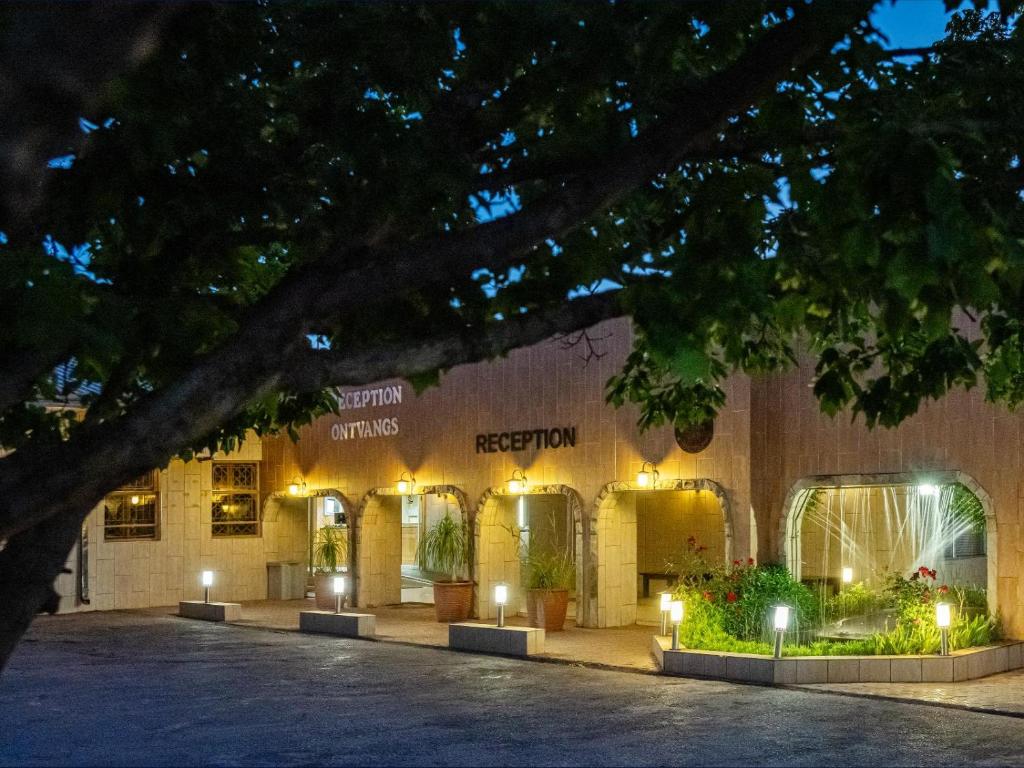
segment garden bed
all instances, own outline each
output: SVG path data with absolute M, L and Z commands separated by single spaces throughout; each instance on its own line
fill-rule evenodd
M 669 637 L 653 636 L 652 649 L 660 671 L 667 675 L 704 677 L 743 682 L 780 685 L 789 684 L 877 682 L 956 682 L 975 679 L 1024 667 L 1024 643 L 1012 641 L 988 646 L 953 651 L 949 656 L 928 655 L 870 656 L 799 656 L 776 659 L 772 656 L 689 649 L 671 650 Z

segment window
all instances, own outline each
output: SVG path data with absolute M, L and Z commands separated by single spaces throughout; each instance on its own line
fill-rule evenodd
M 212 488 L 212 536 L 259 536 L 258 497 L 258 472 L 256 463 L 230 462 L 214 462 L 212 466 L 213 477 Z
M 946 548 L 944 555 L 946 559 L 958 559 L 980 557 L 986 556 L 985 529 L 979 530 L 970 529 L 958 535 Z
M 159 520 L 157 483 L 158 473 L 153 471 L 139 477 L 104 498 L 104 540 L 128 540 L 149 539 L 154 540 L 159 538 Z

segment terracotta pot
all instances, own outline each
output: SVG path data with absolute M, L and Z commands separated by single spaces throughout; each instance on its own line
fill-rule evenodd
M 568 589 L 535 589 L 528 591 L 527 600 L 528 620 L 531 627 L 543 628 L 547 632 L 563 631 L 567 610 L 569 593 Z
M 435 614 L 438 622 L 454 622 L 465 621 L 470 615 L 472 608 L 472 600 L 473 582 L 435 582 L 433 586 Z
M 333 590 L 333 580 L 335 575 L 343 575 L 341 574 L 329 574 L 319 573 L 314 575 L 315 591 L 315 604 L 318 609 L 325 610 L 334 611 L 336 607 L 336 597 Z M 342 596 L 342 607 L 345 607 L 347 595 Z

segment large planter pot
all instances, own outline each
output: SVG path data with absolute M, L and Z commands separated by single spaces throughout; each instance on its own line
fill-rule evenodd
M 563 631 L 567 610 L 569 591 L 565 589 L 535 589 L 528 591 L 527 598 L 528 621 L 531 627 L 542 628 L 547 632 Z
M 473 586 L 472 582 L 435 582 L 433 586 L 435 614 L 438 622 L 461 622 L 469 618 L 472 608 L 472 596 Z
M 335 610 L 336 606 L 336 597 L 333 590 L 333 580 L 335 576 L 340 574 L 319 573 L 314 575 L 315 591 L 315 604 L 318 609 L 323 610 Z M 342 606 L 344 608 L 347 596 L 342 595 Z

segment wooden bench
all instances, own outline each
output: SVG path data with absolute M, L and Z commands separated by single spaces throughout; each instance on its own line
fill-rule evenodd
M 646 598 L 650 596 L 650 581 L 653 579 L 665 580 L 669 586 L 673 586 L 677 584 L 680 577 L 676 574 L 660 572 L 642 572 L 638 574 L 642 577 L 642 596 Z

